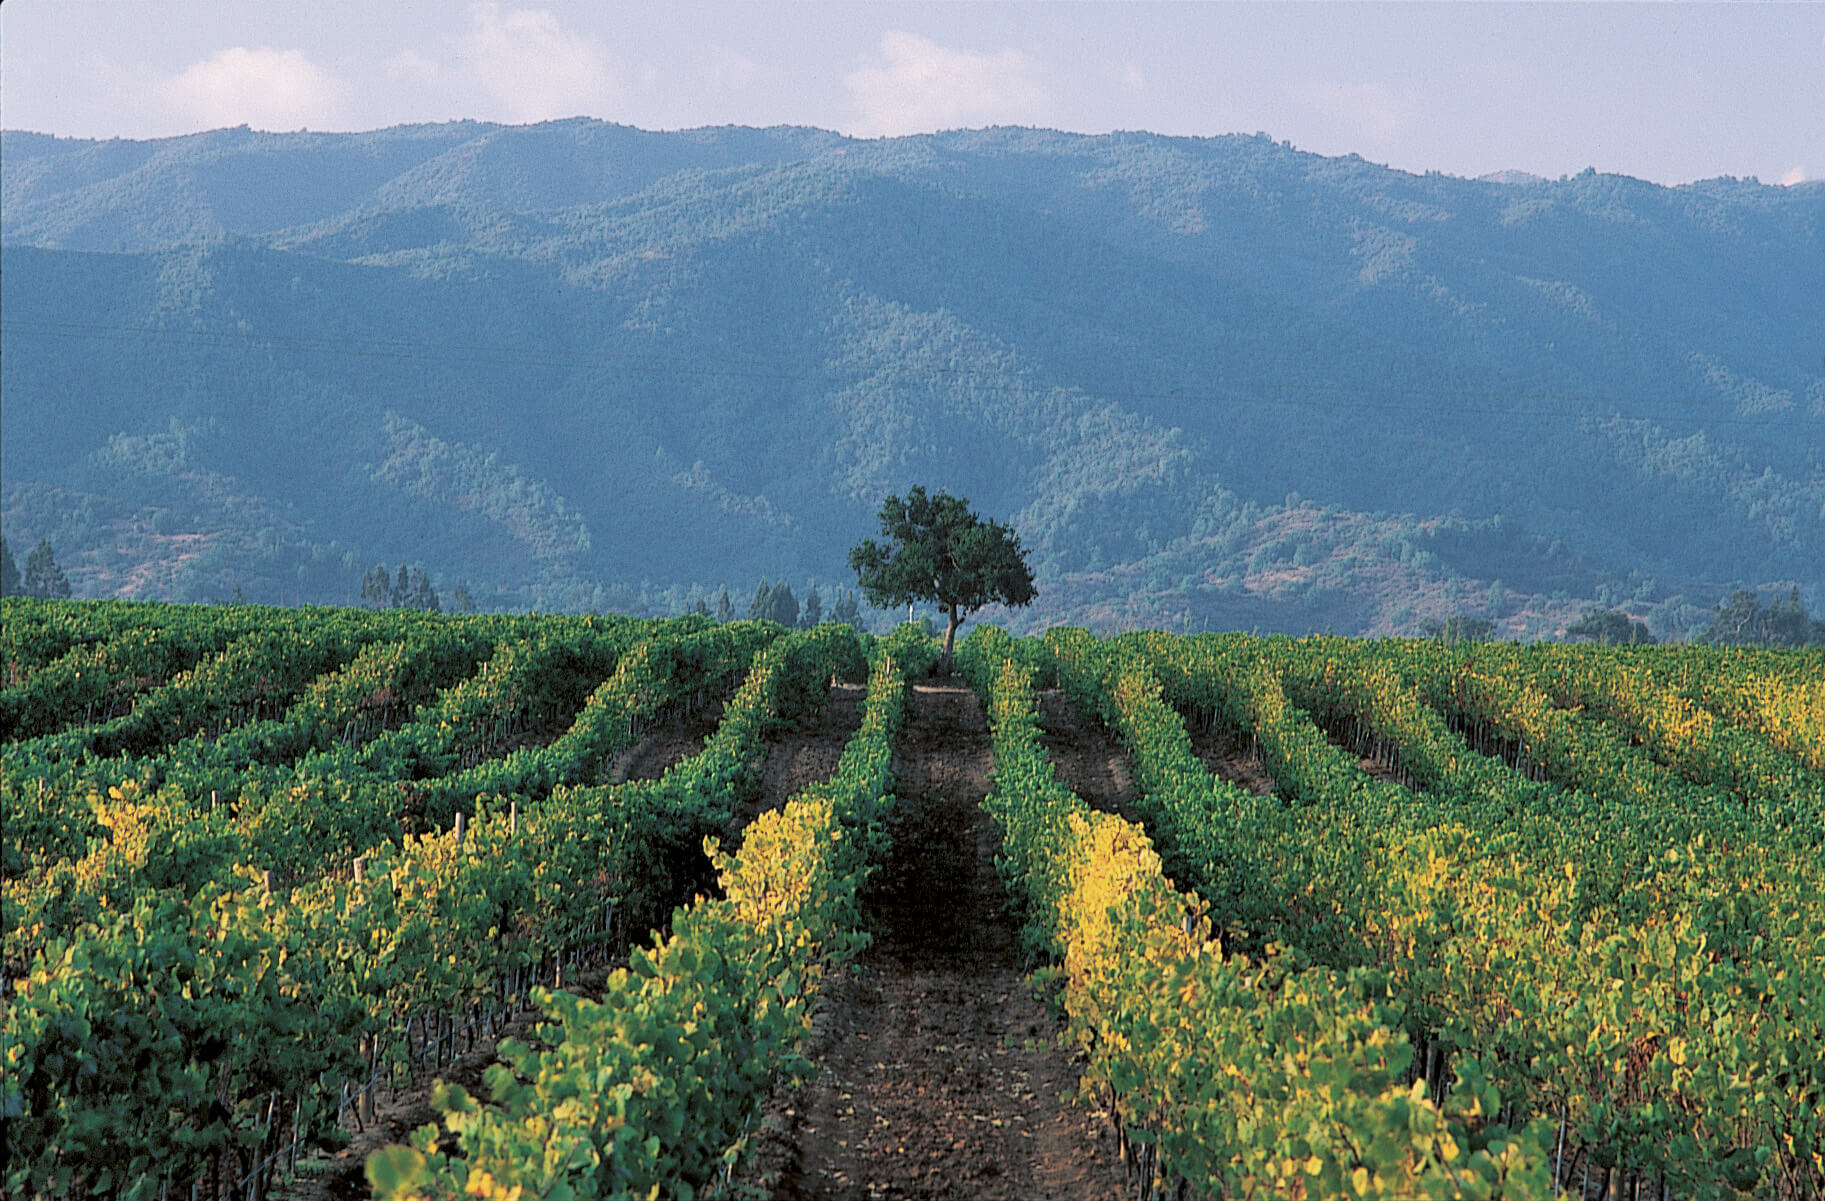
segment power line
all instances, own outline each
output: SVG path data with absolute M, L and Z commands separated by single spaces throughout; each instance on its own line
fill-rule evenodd
M 902 365 L 804 368 L 773 360 L 698 354 L 677 357 L 584 350 L 449 343 L 76 322 L 45 322 L 0 320 L 0 332 L 103 341 L 147 340 L 204 349 L 312 352 L 352 358 L 422 362 L 454 366 L 582 367 L 626 373 L 782 383 L 855 382 L 884 378 L 891 382 L 915 381 L 927 386 L 962 381 L 1010 394 L 1052 388 L 1102 400 L 1208 401 L 1282 407 L 1540 419 L 1623 419 L 1788 429 L 1815 416 L 1796 404 L 1786 420 L 1717 415 L 1734 402 L 1724 399 L 1552 392 L 1533 393 L 1277 380 L 1267 381 L 1217 377 L 1168 383 L 1136 377 L 1007 372 L 981 368 Z M 1592 408 L 1477 407 L 1433 404 L 1430 399 L 1539 402 Z M 1624 411 L 1663 405 L 1711 408 L 1711 414 Z M 1364 402 L 1362 395 L 1420 399 L 1422 404 Z

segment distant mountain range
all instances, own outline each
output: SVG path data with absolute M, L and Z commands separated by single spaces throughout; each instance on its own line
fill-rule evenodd
M 422 567 L 447 596 L 459 581 L 487 607 L 671 609 L 727 588 L 742 613 L 760 578 L 844 587 L 846 547 L 871 532 L 881 497 L 916 483 L 954 491 L 1018 529 L 1037 569 L 1040 601 L 1016 622 L 1398 633 L 1453 612 L 1491 618 L 1510 635 L 1547 635 L 1595 604 L 1621 606 L 1665 632 L 1689 628 L 1733 587 L 1798 588 L 1814 612 L 1825 605 L 1825 187 L 1719 179 L 1671 189 L 1619 176 L 1418 176 L 1252 137 L 1086 136 L 1012 128 L 863 142 L 801 127 L 654 133 L 582 119 L 516 128 L 466 122 L 355 134 L 261 134 L 241 128 L 160 141 L 85 141 L 6 131 L 0 144 L 0 456 L 4 533 L 16 556 L 48 537 L 79 595 L 351 601 L 374 563 Z

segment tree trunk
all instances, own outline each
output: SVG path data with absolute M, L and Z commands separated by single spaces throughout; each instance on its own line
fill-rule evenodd
M 938 669 L 940 674 L 948 676 L 951 671 L 955 634 L 961 622 L 956 607 L 952 606 L 947 611 L 947 623 L 941 657 Z

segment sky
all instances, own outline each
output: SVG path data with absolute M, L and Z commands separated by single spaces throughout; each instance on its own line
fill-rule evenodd
M 357 130 L 467 118 L 518 124 L 583 115 L 651 129 L 800 123 L 869 138 L 1002 123 L 1097 133 L 1122 129 L 1194 136 L 1263 132 L 1309 151 L 1466 176 L 1513 169 L 1553 178 L 1591 168 L 1672 184 L 1730 174 L 1786 184 L 1825 178 L 1825 3 L 1641 3 L 1177 2 L 1060 0 L 905 3 L 889 0 L 784 3 L 777 0 L 309 0 L 8 0 L 0 9 L 0 125 L 67 136 L 155 138 L 241 124 L 264 130 Z

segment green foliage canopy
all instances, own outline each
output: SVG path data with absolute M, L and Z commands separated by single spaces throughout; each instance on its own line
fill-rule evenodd
M 890 495 L 882 503 L 879 519 L 886 545 L 867 538 L 852 549 L 848 559 L 870 604 L 884 608 L 923 601 L 937 605 L 947 616 L 941 668 L 948 671 L 957 627 L 969 614 L 992 602 L 1024 607 L 1035 597 L 1034 581 L 1017 536 L 1009 527 L 971 512 L 967 500 L 941 491 L 929 496 L 922 486 L 914 486 L 904 499 Z
M 1458 612 L 1442 620 L 1429 619 L 1421 623 L 1421 635 L 1449 643 L 1470 642 L 1482 642 L 1491 640 L 1495 631 L 1494 623 L 1490 620 Z
M 1655 640 L 1644 623 L 1633 620 L 1619 610 L 1591 609 L 1579 620 L 1568 625 L 1565 631 L 1567 638 L 1592 640 L 1602 645 L 1626 645 L 1651 643 Z
M 22 583 L 23 594 L 34 597 L 53 599 L 62 599 L 71 597 L 71 587 L 65 574 L 55 561 L 53 548 L 49 541 L 41 539 L 27 557 Z
M 1813 619 L 1800 599 L 1797 588 L 1792 588 L 1786 598 L 1776 600 L 1764 609 L 1756 592 L 1738 589 L 1716 606 L 1712 623 L 1700 636 L 1699 641 L 1720 645 L 1745 645 L 1771 647 L 1798 647 L 1825 642 L 1825 624 Z
M 17 595 L 22 591 L 20 572 L 5 542 L 4 537 L 0 535 L 0 596 Z
M 800 603 L 787 582 L 783 580 L 771 585 L 763 578 L 757 588 L 755 596 L 749 607 L 748 616 L 751 620 L 772 621 L 790 628 L 797 627 L 800 619 Z

